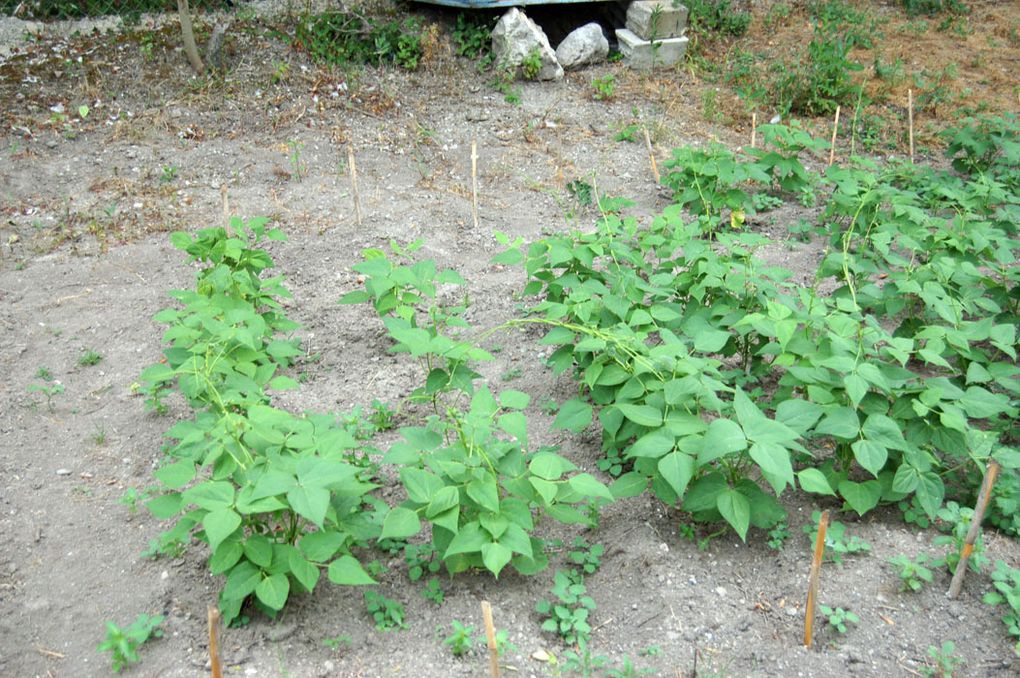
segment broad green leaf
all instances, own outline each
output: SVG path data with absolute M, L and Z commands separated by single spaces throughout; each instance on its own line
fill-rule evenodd
M 246 558 L 255 564 L 263 568 L 268 568 L 272 562 L 273 556 L 273 545 L 266 536 L 257 534 L 248 536 L 243 543 L 243 551 Z
M 492 542 L 491 535 L 480 527 L 479 522 L 469 522 L 463 526 L 451 541 L 442 557 L 445 559 L 458 554 L 480 552 L 483 546 Z
M 611 501 L 615 498 L 607 486 L 590 474 L 586 473 L 582 473 L 573 476 L 568 480 L 568 484 L 574 491 L 583 496 L 588 497 L 600 497 Z
M 288 563 L 291 574 L 306 591 L 311 592 L 315 588 L 320 576 L 319 568 L 301 556 L 300 552 L 293 548 L 288 554 Z
M 838 486 L 839 493 L 846 501 L 849 506 L 860 515 L 867 513 L 877 505 L 882 494 L 882 484 L 877 480 L 873 480 L 862 483 L 858 483 L 844 479 Z
M 739 425 L 731 420 L 719 417 L 711 422 L 704 438 L 702 448 L 698 456 L 698 463 L 702 466 L 714 460 L 746 448 L 747 442 L 743 432 Z
M 673 449 L 675 445 L 675 439 L 673 435 L 662 429 L 658 429 L 641 437 L 625 451 L 626 458 L 640 458 L 644 457 L 653 458 L 657 458 L 661 457 Z
M 692 457 L 680 451 L 674 451 L 659 459 L 657 469 L 678 497 L 683 497 L 688 484 L 693 476 L 695 467 L 694 461 Z
M 183 496 L 179 493 L 173 492 L 160 495 L 148 501 L 145 505 L 152 515 L 159 520 L 166 520 L 178 514 L 184 507 Z
M 972 386 L 967 389 L 960 403 L 968 416 L 977 419 L 993 418 L 1010 410 L 1010 404 L 1009 397 L 1004 394 L 993 394 L 983 387 Z
M 294 511 L 322 529 L 326 513 L 329 507 L 330 494 L 328 490 L 320 487 L 295 486 L 287 494 L 287 499 Z
M 171 489 L 179 489 L 185 486 L 195 478 L 196 474 L 196 467 L 194 462 L 190 460 L 183 460 L 164 466 L 153 473 L 157 480 L 161 481 L 166 488 Z
M 898 424 L 892 419 L 887 416 L 879 414 L 872 414 L 867 417 L 861 431 L 864 438 L 890 449 L 906 451 L 909 447 Z
M 526 408 L 530 402 L 530 395 L 521 391 L 513 390 L 505 390 L 499 393 L 499 401 L 503 408 L 522 410 Z
M 820 470 L 813 468 L 808 468 L 797 473 L 798 478 L 801 488 L 810 493 L 829 495 L 835 496 L 835 492 L 830 485 L 824 474 Z
M 230 507 L 234 501 L 234 487 L 232 483 L 225 481 L 206 481 L 186 490 L 182 495 L 185 501 L 211 511 Z
M 363 568 L 359 561 L 350 555 L 343 555 L 331 563 L 328 569 L 328 577 L 331 582 L 340 585 L 373 585 L 378 584 Z
M 614 407 L 618 408 L 627 419 L 641 426 L 652 427 L 658 427 L 662 425 L 663 421 L 662 412 L 656 408 L 646 405 L 640 405 L 624 403 L 616 403 Z
M 746 497 L 735 489 L 727 488 L 716 497 L 716 507 L 725 520 L 731 525 L 743 541 L 746 541 L 746 535 L 750 522 L 750 503 Z
M 540 452 L 533 458 L 529 464 L 529 469 L 531 473 L 543 479 L 552 481 L 559 480 L 563 474 L 576 469 L 575 465 L 559 455 L 551 452 Z
M 554 483 L 536 476 L 532 476 L 527 479 L 531 485 L 541 496 L 546 504 L 550 504 L 554 501 L 558 491 L 558 485 Z
M 436 492 L 427 506 L 426 513 L 426 518 L 433 519 L 440 514 L 460 505 L 460 497 L 458 489 L 453 486 L 443 486 Z
M 255 592 L 257 599 L 272 610 L 279 610 L 283 608 L 289 595 L 290 583 L 286 574 L 278 573 L 264 579 L 256 587 Z
M 421 469 L 405 467 L 400 470 L 400 477 L 410 500 L 419 504 L 427 504 L 432 501 L 435 494 L 445 486 L 442 479 L 432 473 Z
M 819 405 L 810 401 L 798 399 L 790 399 L 782 402 L 776 409 L 775 419 L 800 435 L 804 435 L 818 420 L 822 416 L 823 408 Z
M 268 387 L 273 390 L 279 391 L 299 389 L 300 385 L 299 382 L 288 376 L 282 375 L 275 377 L 268 383 Z
M 846 440 L 851 440 L 857 438 L 860 432 L 860 423 L 856 411 L 848 407 L 839 407 L 823 418 L 815 428 L 815 433 L 823 435 L 829 435 Z
M 926 471 L 920 473 L 917 487 L 915 493 L 922 508 L 930 518 L 934 519 L 936 513 L 941 506 L 944 498 L 945 490 L 944 484 L 940 476 L 933 471 Z
M 338 303 L 343 304 L 355 304 L 364 303 L 372 300 L 371 294 L 364 290 L 355 290 L 346 294 L 340 299 Z
M 309 533 L 302 537 L 298 544 L 301 551 L 311 562 L 324 563 L 334 556 L 345 543 L 347 536 L 337 532 L 327 531 Z
M 592 406 L 576 398 L 567 401 L 561 406 L 557 415 L 551 427 L 559 430 L 567 430 L 575 434 L 579 434 L 591 424 L 593 413 Z
M 497 542 L 485 544 L 481 547 L 482 561 L 486 568 L 490 571 L 498 578 L 499 574 L 505 565 L 510 562 L 513 555 L 511 549 Z
M 233 600 L 243 599 L 254 591 L 261 579 L 261 571 L 247 560 L 242 560 L 233 567 L 228 575 L 221 595 L 222 599 Z
M 920 481 L 920 476 L 917 470 L 912 466 L 906 463 L 902 463 L 897 469 L 892 482 L 892 490 L 899 493 L 908 494 L 915 491 Z
M 467 495 L 479 504 L 483 508 L 494 513 L 499 513 L 499 493 L 495 477 L 487 476 L 484 479 L 471 481 L 466 487 L 466 491 Z
M 794 475 L 790 459 L 790 454 L 788 450 L 778 443 L 766 442 L 760 443 L 756 442 L 750 448 L 749 455 L 758 465 L 778 496 L 786 486 L 794 484 Z
M 240 543 L 236 540 L 226 540 L 220 544 L 218 548 L 212 553 L 208 561 L 208 566 L 211 573 L 215 575 L 224 573 L 231 568 L 239 561 L 243 554 L 243 549 Z
M 870 472 L 876 477 L 884 466 L 888 457 L 888 452 L 886 447 L 881 444 L 869 439 L 855 441 L 851 447 L 853 451 L 855 458 L 862 467 Z
M 421 529 L 421 523 L 416 511 L 403 507 L 394 507 L 385 517 L 379 539 L 404 539 L 418 533 Z
M 855 407 L 859 405 L 861 401 L 867 393 L 869 389 L 869 384 L 865 379 L 855 373 L 844 375 L 843 381 L 847 394 Z
M 648 486 L 648 478 L 640 473 L 633 472 L 629 472 L 622 475 L 613 482 L 610 486 L 610 491 L 616 499 L 638 496 L 645 492 Z
M 211 511 L 204 516 L 202 523 L 211 550 L 215 551 L 222 541 L 232 534 L 241 525 L 242 519 L 236 512 L 228 508 L 222 508 Z

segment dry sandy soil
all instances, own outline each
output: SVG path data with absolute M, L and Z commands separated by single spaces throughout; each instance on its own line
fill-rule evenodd
M 429 10 L 421 15 L 440 26 L 435 48 L 420 71 L 362 68 L 353 74 L 321 69 L 266 30 L 274 21 L 250 20 L 228 40 L 222 74 L 197 80 L 187 68 L 173 28 L 15 42 L 15 53 L 0 63 L 0 370 L 0 536 L 0 674 L 8 676 L 107 676 L 108 659 L 96 653 L 107 619 L 125 625 L 141 613 L 166 615 L 165 636 L 143 646 L 143 662 L 127 672 L 136 676 L 202 676 L 207 672 L 206 609 L 222 582 L 208 574 L 201 543 L 177 558 L 147 559 L 139 554 L 167 526 L 118 502 L 126 490 L 148 488 L 161 457 L 162 434 L 185 413 L 182 405 L 163 417 L 147 412 L 132 388 L 141 370 L 161 357 L 161 328 L 151 316 L 172 302 L 166 291 L 191 286 L 194 271 L 169 243 L 168 231 L 220 225 L 226 196 L 231 214 L 269 216 L 289 237 L 271 252 L 295 297 L 288 310 L 310 357 L 301 388 L 280 403 L 290 409 L 344 413 L 377 399 L 398 404 L 417 383 L 410 363 L 390 353 L 379 320 L 365 307 L 337 305 L 338 298 L 359 285 L 351 269 L 364 248 L 423 239 L 422 255 L 458 270 L 469 282 L 474 324 L 493 326 L 513 315 L 523 273 L 492 265 L 495 229 L 532 240 L 547 232 L 591 226 L 596 214 L 574 203 L 564 184 L 578 177 L 637 202 L 630 212 L 646 219 L 669 203 L 652 179 L 645 145 L 616 142 L 613 134 L 632 121 L 650 128 L 660 161 L 673 145 L 717 139 L 738 146 L 744 130 L 713 126 L 702 118 L 703 85 L 686 68 L 644 77 L 612 64 L 570 74 L 560 83 L 520 84 L 521 104 L 506 103 L 471 62 L 452 56 L 447 37 L 452 15 Z M 934 552 L 931 533 L 904 524 L 896 511 L 840 517 L 872 552 L 825 569 L 821 601 L 856 611 L 862 622 L 843 636 L 823 629 L 814 650 L 800 646 L 810 542 L 800 531 L 817 505 L 804 495 L 789 495 L 791 537 L 781 551 L 770 550 L 759 532 L 742 543 L 729 532 L 700 549 L 677 531 L 684 517 L 646 497 L 617 502 L 603 512 L 600 529 L 582 535 L 606 546 L 602 568 L 586 582 L 595 601 L 593 651 L 621 669 L 625 658 L 660 676 L 920 676 L 931 646 L 954 640 L 965 676 L 1016 676 L 1020 667 L 996 610 L 979 602 L 990 581 L 972 575 L 958 601 L 945 599 L 946 574 L 919 594 L 902 594 L 888 557 Z M 361 591 L 321 584 L 313 597 L 296 597 L 275 622 L 261 616 L 222 634 L 228 676 L 481 676 L 488 665 L 480 650 L 459 661 L 441 644 L 454 619 L 480 628 L 479 601 L 489 600 L 516 648 L 505 657 L 506 675 L 552 676 L 556 669 L 531 657 L 540 648 L 561 656 L 563 648 L 541 630 L 534 603 L 545 597 L 564 555 L 556 552 L 549 571 L 533 577 L 468 575 L 442 581 L 447 600 L 441 607 L 424 600 L 399 557 L 382 554 L 381 591 L 406 605 L 409 631 L 377 632 L 365 610 Z M 541 367 L 545 349 L 529 334 L 494 338 L 503 348 L 484 376 L 531 393 L 535 441 L 556 444 L 584 470 L 595 470 L 598 435 L 577 438 L 552 430 L 538 403 L 569 398 L 573 387 Z M 761 254 L 803 276 L 812 276 L 821 248 L 791 241 Z M 471 224 L 470 141 L 479 148 L 480 224 Z M 986 536 L 989 557 L 1020 563 L 1020 546 L 992 532 Z M 356 153 L 364 222 L 356 224 L 346 159 L 348 146 Z M 65 388 L 51 402 L 27 390 L 43 367 Z M 591 79 L 611 73 L 618 79 L 612 101 L 593 100 Z M 760 228 L 785 242 L 784 218 Z M 78 364 L 89 348 L 103 357 L 94 367 Z M 569 540 L 579 533 L 550 526 L 548 536 Z M 990 53 L 984 63 L 1016 71 Z M 350 639 L 334 649 L 323 642 L 341 635 Z

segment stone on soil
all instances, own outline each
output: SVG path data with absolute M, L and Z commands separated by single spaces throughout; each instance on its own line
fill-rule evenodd
M 492 52 L 498 68 L 519 68 L 523 61 L 532 53 L 537 51 L 541 60 L 541 67 L 537 76 L 537 80 L 557 80 L 563 78 L 563 68 L 559 63 L 546 35 L 538 25 L 517 8 L 513 8 L 501 17 L 492 33 Z
M 577 68 L 601 62 L 607 58 L 609 50 L 609 44 L 599 24 L 592 22 L 574 30 L 560 43 L 556 50 L 555 55 L 560 65 L 566 70 Z
M 688 11 L 685 6 L 657 0 L 638 0 L 629 4 L 626 17 L 626 27 L 636 35 L 643 40 L 674 38 L 682 36 L 686 26 Z
M 672 38 L 653 41 L 643 40 L 628 29 L 617 29 L 616 34 L 619 44 L 619 48 L 627 65 L 634 69 L 645 70 L 664 67 L 672 67 L 681 61 L 685 53 L 689 41 L 687 37 Z

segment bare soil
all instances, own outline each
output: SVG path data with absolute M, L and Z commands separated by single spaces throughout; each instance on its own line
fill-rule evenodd
M 280 403 L 288 409 L 345 412 L 376 399 L 398 403 L 420 378 L 406 359 L 393 355 L 371 310 L 335 303 L 359 283 L 351 268 L 364 248 L 423 239 L 422 254 L 459 271 L 470 284 L 472 323 L 487 328 L 513 316 L 522 273 L 491 264 L 496 229 L 526 239 L 594 223 L 593 209 L 576 205 L 564 185 L 577 177 L 637 202 L 630 212 L 645 220 L 669 203 L 653 180 L 644 144 L 614 141 L 617 129 L 633 121 L 649 128 L 660 163 L 673 145 L 718 140 L 737 146 L 747 138 L 740 124 L 716 127 L 702 119 L 703 84 L 685 68 L 648 77 L 611 64 L 567 75 L 561 83 L 520 83 L 520 104 L 507 103 L 470 61 L 453 56 L 448 37 L 452 14 L 415 8 L 436 30 L 424 68 L 412 73 L 394 69 L 323 70 L 267 31 L 277 20 L 249 19 L 227 41 L 224 72 L 196 80 L 178 47 L 175 25 L 59 38 L 57 27 L 0 59 L 0 370 L 0 536 L 0 674 L 8 676 L 107 676 L 108 658 L 95 653 L 107 619 L 125 626 L 140 613 L 166 614 L 165 637 L 146 644 L 131 676 L 207 676 L 206 610 L 222 582 L 209 575 L 200 543 L 178 558 L 150 560 L 139 554 L 167 526 L 118 502 L 127 489 L 145 490 L 161 457 L 162 435 L 184 412 L 182 407 L 163 417 L 148 413 L 132 388 L 142 368 L 160 359 L 162 329 L 150 318 L 172 301 L 166 291 L 191 286 L 194 271 L 169 243 L 168 231 L 219 225 L 229 213 L 270 216 L 290 237 L 271 251 L 295 296 L 289 309 L 310 357 L 301 387 Z M 708 541 L 705 550 L 680 535 L 683 516 L 647 497 L 617 502 L 603 511 L 600 528 L 582 535 L 607 547 L 601 569 L 586 581 L 595 602 L 593 650 L 620 669 L 625 658 L 656 676 L 919 676 L 931 646 L 954 640 L 964 676 L 1017 676 L 1020 666 L 996 610 L 979 602 L 990 580 L 971 575 L 959 600 L 946 600 L 947 573 L 919 594 L 902 594 L 888 557 L 935 552 L 932 533 L 904 524 L 896 511 L 840 517 L 873 551 L 824 570 L 820 602 L 856 611 L 862 622 L 844 635 L 823 628 L 813 650 L 802 647 L 804 595 L 811 545 L 800 529 L 819 505 L 804 495 L 788 495 L 791 539 L 777 552 L 756 532 L 743 544 L 729 532 Z M 554 668 L 531 657 L 539 649 L 561 656 L 564 648 L 541 630 L 534 603 L 547 596 L 561 553 L 550 570 L 535 577 L 470 575 L 442 581 L 447 600 L 441 607 L 425 600 L 398 557 L 383 555 L 382 592 L 406 605 L 409 631 L 377 632 L 365 610 L 361 591 L 320 584 L 313 597 L 295 597 L 275 622 L 256 614 L 247 626 L 222 632 L 227 676 L 486 676 L 487 661 L 480 650 L 459 661 L 441 644 L 454 619 L 481 629 L 479 601 L 489 600 L 516 648 L 503 659 L 509 675 L 556 676 Z M 532 393 L 533 440 L 560 446 L 581 468 L 597 473 L 598 435 L 576 438 L 549 429 L 550 418 L 537 404 L 571 397 L 572 385 L 541 367 L 545 349 L 525 333 L 494 336 L 502 350 L 484 370 L 489 381 Z M 784 225 L 808 214 L 787 211 L 757 226 L 782 243 L 759 254 L 806 280 L 812 277 L 822 246 L 787 239 Z M 975 12 L 971 26 L 994 34 L 1017 22 L 1016 3 L 973 3 L 1002 19 L 989 28 Z M 1019 544 L 989 532 L 985 541 L 990 558 L 1020 563 Z M 479 227 L 472 224 L 470 193 L 471 140 L 479 147 Z M 346 162 L 348 146 L 355 151 L 364 223 L 356 223 Z M 65 389 L 48 402 L 28 389 L 44 366 Z M 982 52 L 987 71 L 1015 72 L 1015 50 Z M 618 82 L 612 101 L 594 101 L 591 79 L 612 74 Z M 547 524 L 545 534 L 568 541 L 578 533 Z M 87 348 L 103 355 L 98 366 L 78 364 Z M 769 6 L 755 2 L 756 23 Z M 349 637 L 333 649 L 324 640 Z

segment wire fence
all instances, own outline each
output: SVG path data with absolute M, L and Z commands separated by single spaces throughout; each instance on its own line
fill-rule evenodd
M 13 16 L 23 19 L 44 20 L 62 20 L 115 15 L 122 17 L 126 20 L 136 19 L 143 14 L 154 14 L 177 11 L 177 0 L 0 0 L 0 16 Z M 232 5 L 232 0 L 188 0 L 192 12 L 222 9 Z

